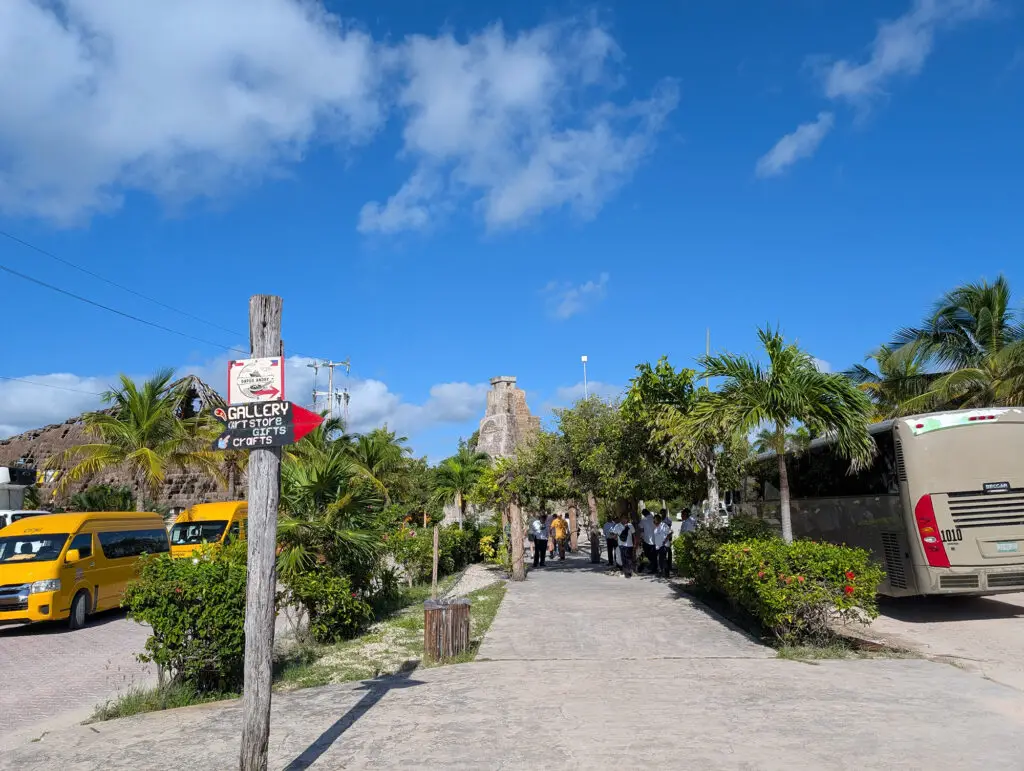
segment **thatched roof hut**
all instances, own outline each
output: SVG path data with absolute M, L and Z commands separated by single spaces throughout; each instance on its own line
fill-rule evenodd
M 34 429 L 0 441 L 0 466 L 13 466 L 21 464 L 37 467 L 42 484 L 41 497 L 44 502 L 53 500 L 58 503 L 93 484 L 130 485 L 132 480 L 122 469 L 111 469 L 79 483 L 70 485 L 60 500 L 52 499 L 57 473 L 42 470 L 50 457 L 76 445 L 96 441 L 86 433 L 82 414 L 61 423 Z M 245 493 L 241 478 L 233 480 L 234 491 L 225 489 L 209 478 L 194 472 L 170 471 L 167 477 L 156 503 L 170 508 L 173 514 L 195 503 L 231 500 Z M 167 390 L 182 388 L 186 394 L 181 409 L 184 416 L 194 415 L 199 411 L 225 405 L 223 398 L 212 388 L 196 376 L 189 375 L 170 385 Z

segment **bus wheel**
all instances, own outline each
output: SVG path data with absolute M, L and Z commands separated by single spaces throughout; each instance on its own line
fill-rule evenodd
M 75 596 L 71 606 L 70 614 L 68 622 L 69 628 L 73 630 L 79 629 L 85 626 L 87 613 L 88 601 L 88 594 L 84 589 Z

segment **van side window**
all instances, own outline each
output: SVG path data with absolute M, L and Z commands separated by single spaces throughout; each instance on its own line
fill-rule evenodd
M 92 555 L 92 538 L 91 534 L 83 533 L 75 536 L 70 545 L 68 550 L 78 549 L 81 558 L 90 558 Z
M 168 552 L 169 548 L 166 531 L 161 529 L 105 532 L 97 533 L 103 554 L 110 559 L 133 557 L 146 553 L 152 554 Z

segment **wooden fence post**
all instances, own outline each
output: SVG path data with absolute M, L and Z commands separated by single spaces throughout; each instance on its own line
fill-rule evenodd
M 432 569 L 432 589 L 431 598 L 437 601 L 437 586 L 438 574 L 439 552 L 439 534 L 438 527 L 436 524 L 433 529 Z

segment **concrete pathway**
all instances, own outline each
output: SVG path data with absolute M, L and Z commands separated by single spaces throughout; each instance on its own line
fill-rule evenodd
M 785 769 L 1021 769 L 1024 756 L 1024 700 L 1019 692 L 948 666 L 921 660 L 834 661 L 811 664 L 781 660 L 659 580 L 610 578 L 582 563 L 566 563 L 533 574 L 527 583 L 512 586 L 475 663 L 410 671 L 401 676 L 366 683 L 306 690 L 275 696 L 270 753 L 272 769 L 410 768 L 437 769 L 606 768 Z M 84 771 L 94 769 L 229 769 L 236 766 L 239 730 L 238 704 L 190 708 L 57 732 L 0 756 L 0 769 Z

